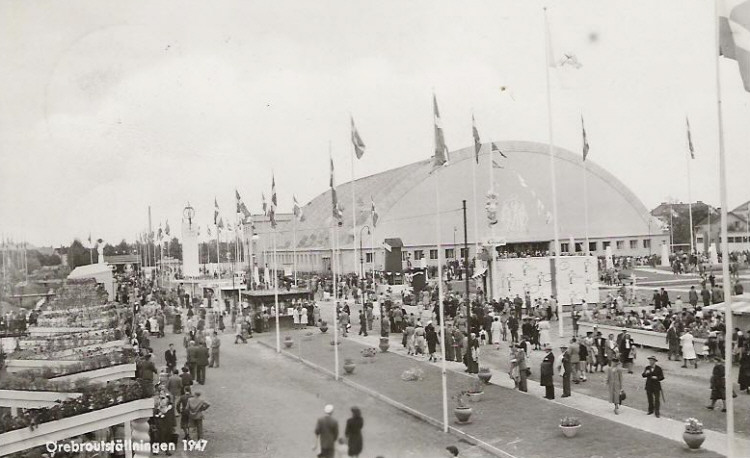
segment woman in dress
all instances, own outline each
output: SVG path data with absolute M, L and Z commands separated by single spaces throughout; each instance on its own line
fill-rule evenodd
M 300 324 L 302 328 L 306 328 L 308 324 L 308 312 L 307 308 L 303 307 L 302 306 L 300 313 Z
M 550 324 L 548 320 L 543 320 L 538 323 L 539 333 L 539 341 L 542 347 L 549 345 L 551 345 L 550 328 Z
M 467 342 L 467 349 L 466 360 L 467 370 L 466 372 L 474 374 L 478 373 L 479 369 L 479 344 L 475 333 L 471 333 L 469 338 Z
M 745 390 L 747 394 L 750 394 L 750 349 L 746 348 L 742 355 L 740 359 L 740 363 L 738 381 L 741 390 Z
M 360 409 L 357 407 L 351 407 L 352 417 L 347 420 L 344 434 L 348 442 L 348 457 L 358 457 L 363 449 L 363 438 L 362 436 L 363 420 Z
M 636 355 L 636 351 L 633 339 L 626 333 L 620 344 L 620 352 L 621 360 L 623 368 L 627 369 L 629 374 L 632 374 L 633 362 Z
M 300 324 L 300 312 L 298 307 L 294 307 L 292 311 L 293 325 L 293 329 L 298 329 Z
M 722 412 L 726 412 L 726 401 L 725 378 L 725 370 L 724 363 L 720 362 L 715 364 L 710 381 L 711 395 L 710 399 L 711 401 L 711 405 L 706 407 L 710 410 L 713 410 L 718 399 L 722 400 L 723 404 Z
M 608 389 L 610 402 L 614 404 L 614 413 L 619 415 L 620 396 L 623 391 L 622 378 L 622 371 L 619 365 L 620 361 L 616 359 L 612 359 L 609 366 L 606 370 L 606 376 L 607 374 L 606 382 Z

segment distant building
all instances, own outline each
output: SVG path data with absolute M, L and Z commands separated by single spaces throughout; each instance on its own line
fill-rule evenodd
M 750 200 L 732 210 L 727 212 L 728 238 L 728 248 L 730 252 L 750 250 L 750 235 L 748 218 L 750 209 Z M 717 213 L 711 215 L 697 224 L 695 233 L 696 241 L 696 250 L 699 252 L 707 252 L 710 244 L 714 244 L 721 243 L 721 238 L 720 213 L 717 208 Z M 717 254 L 721 248 L 719 244 L 716 248 Z

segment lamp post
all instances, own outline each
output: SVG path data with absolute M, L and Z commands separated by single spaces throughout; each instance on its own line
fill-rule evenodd
M 360 279 L 361 279 L 365 276 L 364 273 L 364 257 L 363 252 L 362 235 L 362 231 L 363 229 L 367 229 L 367 235 L 371 235 L 370 229 L 368 225 L 365 225 L 360 228 L 359 233 L 359 237 L 360 259 Z

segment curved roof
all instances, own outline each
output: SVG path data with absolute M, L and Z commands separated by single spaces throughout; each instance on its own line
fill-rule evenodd
M 374 201 L 379 217 L 375 236 L 377 240 L 392 237 L 401 238 L 406 246 L 434 245 L 436 240 L 435 199 L 436 180 L 439 179 L 441 199 L 441 242 L 463 241 L 462 199 L 467 201 L 468 239 L 472 244 L 476 234 L 482 241 L 491 234 L 484 207 L 489 186 L 490 143 L 484 143 L 479 164 L 474 168 L 474 146 L 450 153 L 450 162 L 434 174 L 431 158 L 355 180 L 357 231 L 367 224 L 372 229 L 370 198 Z M 563 242 L 572 237 L 580 240 L 585 237 L 584 172 L 588 191 L 588 231 L 590 237 L 640 236 L 660 233 L 659 227 L 641 201 L 613 175 L 590 161 L 583 162 L 581 156 L 557 147 L 555 152 L 556 182 L 558 198 L 559 237 Z M 501 167 L 493 169 L 499 222 L 495 227 L 495 235 L 511 242 L 548 241 L 553 239 L 550 163 L 547 145 L 533 142 L 494 142 L 507 157 L 495 153 L 493 160 Z M 330 188 L 303 207 L 305 220 L 296 224 L 296 240 L 298 249 L 329 249 L 332 220 Z M 337 196 L 343 208 L 343 223 L 339 230 L 339 247 L 351 247 L 353 241 L 351 201 L 352 182 L 337 185 Z M 280 225 L 278 248 L 292 249 L 292 227 Z M 472 178 L 476 172 L 476 233 Z M 363 246 L 369 246 L 370 238 L 364 233 Z

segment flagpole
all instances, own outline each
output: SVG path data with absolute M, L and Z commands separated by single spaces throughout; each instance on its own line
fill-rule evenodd
M 559 258 L 559 237 L 558 218 L 557 199 L 556 180 L 554 150 L 554 142 L 552 116 L 552 108 L 550 78 L 549 68 L 551 63 L 549 60 L 551 51 L 550 46 L 550 37 L 548 20 L 547 15 L 547 8 L 543 7 L 544 15 L 545 33 L 546 37 L 545 44 L 546 49 L 545 58 L 546 91 L 547 99 L 548 123 L 548 150 L 550 161 L 550 172 L 551 178 L 554 227 L 554 236 L 553 255 L 555 260 L 554 267 L 557 270 Z M 558 324 L 558 329 L 560 337 L 564 337 L 563 320 L 563 311 L 561 298 L 556 296 L 558 307 L 558 313 L 559 317 Z M 553 292 L 557 296 L 557 291 Z
M 588 175 L 588 169 L 586 160 L 584 158 L 583 163 L 583 181 L 584 203 L 584 212 L 585 234 L 585 241 L 586 245 L 585 252 L 589 257 L 590 253 L 589 232 L 588 195 L 587 187 Z M 575 251 L 575 247 L 572 247 L 572 250 Z
M 691 188 L 691 163 L 690 165 L 691 158 L 687 154 L 686 159 L 688 187 L 688 202 L 689 214 L 690 236 L 690 244 L 691 256 L 695 251 L 694 241 L 693 226 L 692 207 Z
M 276 339 L 276 349 L 277 353 L 280 353 L 280 336 L 279 313 L 278 286 L 277 258 L 276 237 L 277 239 L 277 230 L 274 226 L 273 231 L 273 250 L 274 272 L 274 291 L 275 313 Z
M 332 218 L 333 227 L 332 230 L 333 234 L 332 241 L 332 259 L 331 263 L 333 275 L 333 285 L 332 289 L 333 295 L 333 320 L 334 342 L 334 377 L 337 382 L 339 378 L 339 364 L 338 341 L 338 327 L 337 298 L 337 277 L 336 270 L 338 265 L 336 249 L 338 235 L 337 232 L 336 218 Z
M 472 177 L 473 193 L 474 203 L 473 208 L 474 230 L 474 237 L 475 253 L 478 253 L 479 239 L 478 211 L 478 203 L 477 190 L 476 175 L 477 161 L 473 159 L 472 164 Z M 466 270 L 468 276 L 468 266 L 465 266 Z M 454 248 L 454 256 L 455 254 L 455 245 Z
M 445 349 L 445 332 L 443 294 L 441 239 L 440 198 L 440 169 L 435 171 L 436 213 L 436 239 L 438 255 L 438 284 L 440 320 L 440 340 L 443 344 L 441 346 L 441 370 L 442 392 L 443 422 L 443 432 L 448 433 L 448 417 L 447 394 L 447 379 Z M 467 302 L 470 293 L 467 290 Z M 468 276 L 468 268 L 466 274 Z
M 731 280 L 729 274 L 729 249 L 728 245 L 726 171 L 726 164 L 723 125 L 719 56 L 719 0 L 714 0 L 714 20 L 715 32 L 714 36 L 715 68 L 717 107 L 717 118 L 718 124 L 720 191 L 721 217 L 722 278 L 725 295 L 725 386 L 726 422 L 727 456 L 734 456 L 734 437 L 735 433 L 734 420 L 733 382 L 732 371 L 732 334 L 733 330 L 732 321 L 732 299 Z
M 216 224 L 216 235 L 217 257 L 217 262 L 216 267 L 218 274 L 218 278 L 221 278 L 220 259 L 220 232 L 218 224 Z
M 296 246 L 297 242 L 296 241 L 296 231 L 297 219 L 296 215 L 293 215 L 293 267 L 294 275 L 293 273 L 294 281 L 294 285 L 296 289 L 297 283 L 297 257 Z
M 357 254 L 357 235 L 358 237 L 356 226 L 356 208 L 355 185 L 355 175 L 354 162 L 356 154 L 353 147 L 351 157 L 351 172 L 352 210 L 352 228 L 354 237 L 353 242 L 353 272 L 357 272 L 357 277 L 361 277 L 361 273 L 357 266 L 359 266 Z

